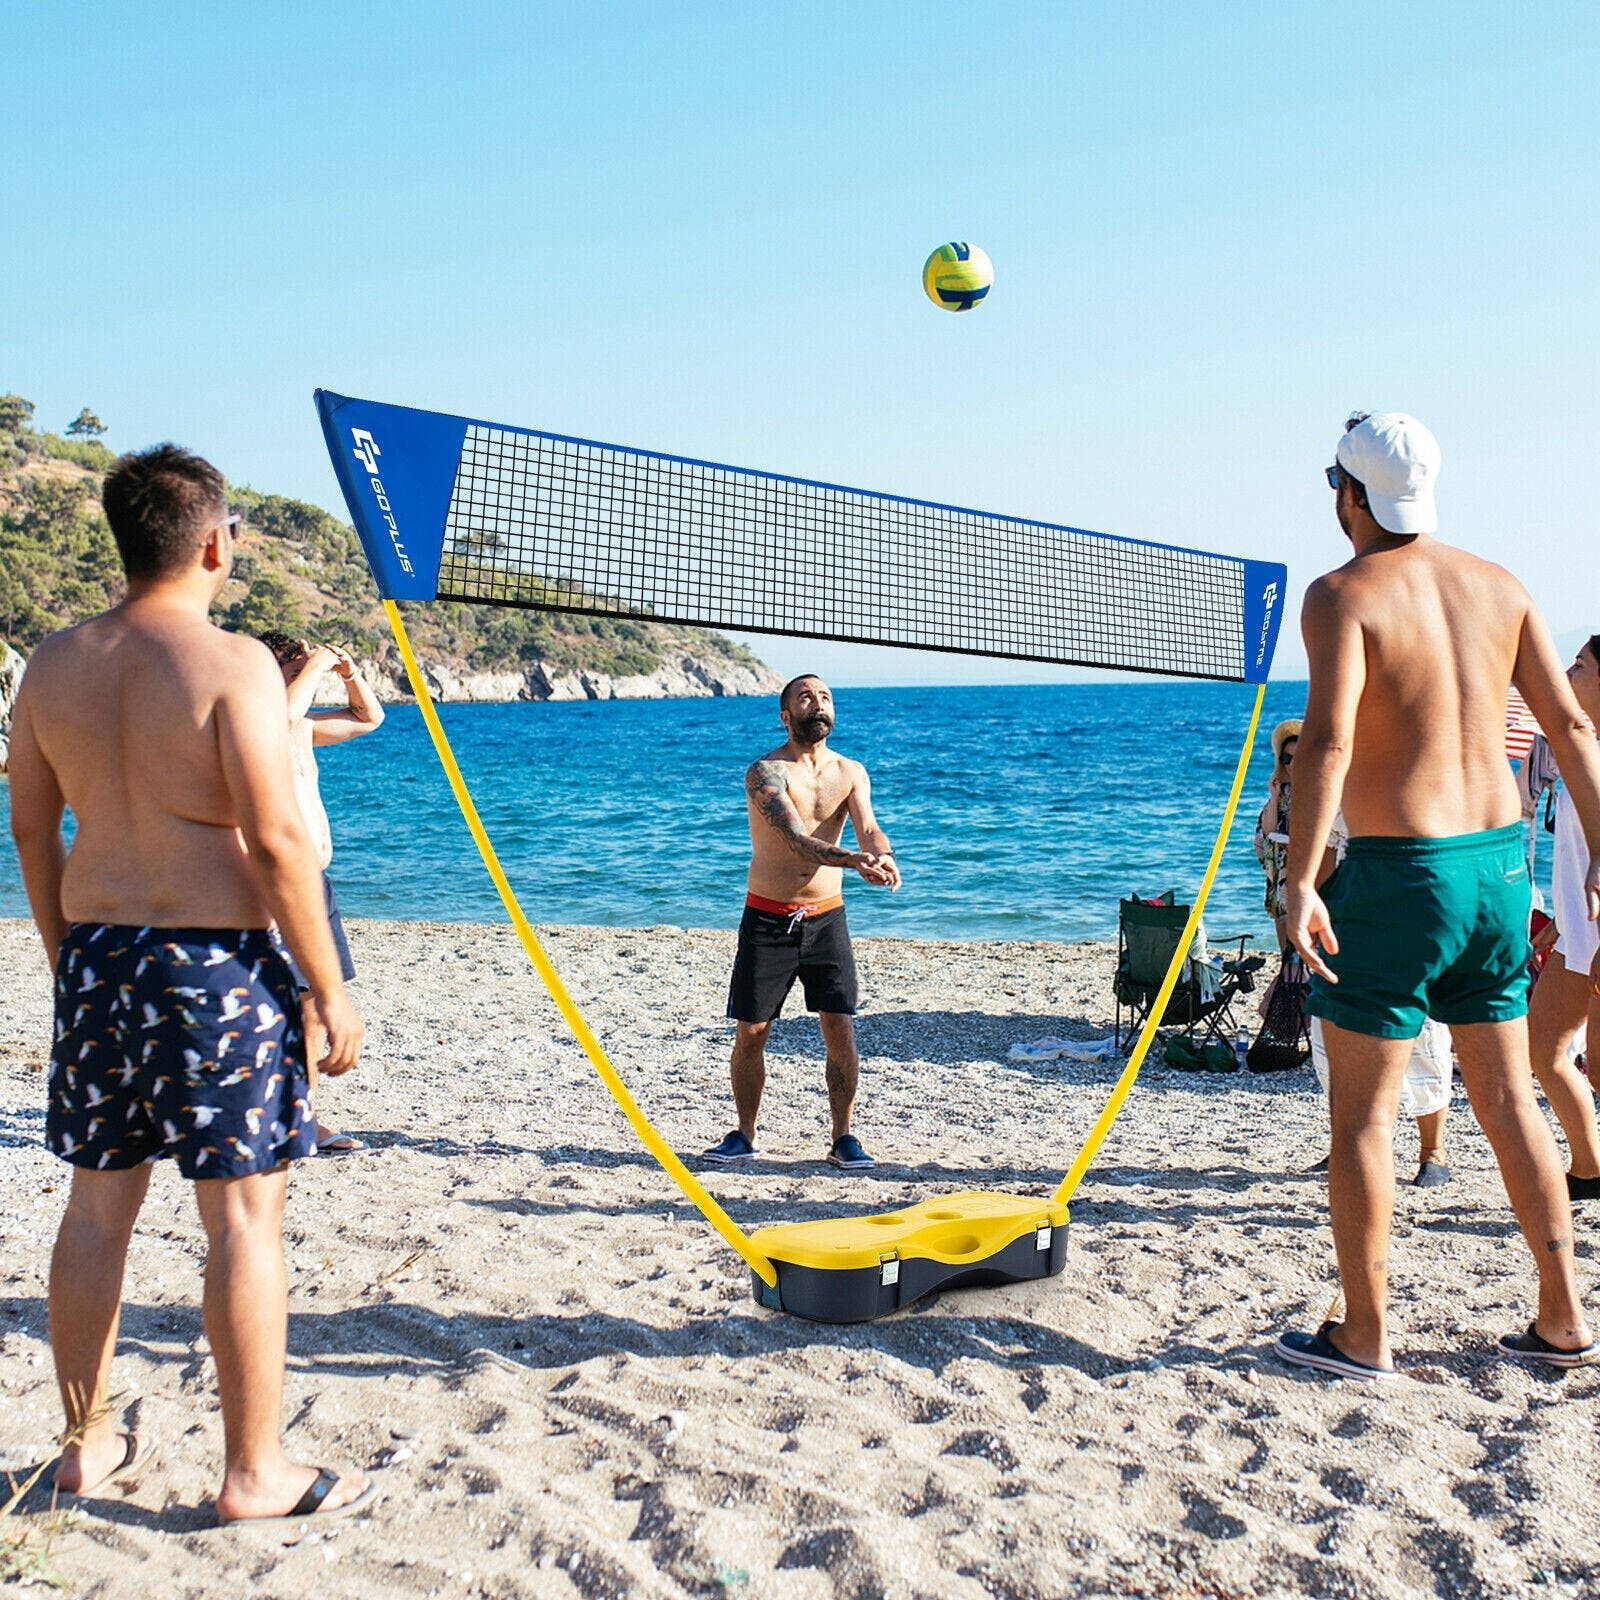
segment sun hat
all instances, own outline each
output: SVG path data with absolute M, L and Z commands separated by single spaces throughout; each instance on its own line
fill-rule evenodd
M 1433 533 L 1438 524 L 1434 490 L 1442 456 L 1436 439 L 1428 428 L 1404 412 L 1373 414 L 1350 429 L 1340 438 L 1336 450 L 1336 463 L 1364 487 L 1373 518 L 1388 532 L 1400 534 Z
M 1294 718 L 1280 722 L 1273 730 L 1271 739 L 1275 764 L 1281 760 L 1283 746 L 1288 740 L 1299 738 L 1302 728 L 1302 719 Z

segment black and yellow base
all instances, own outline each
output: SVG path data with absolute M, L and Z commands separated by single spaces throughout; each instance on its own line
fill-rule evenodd
M 754 1299 L 761 1305 L 815 1321 L 841 1323 L 868 1321 L 895 1311 L 934 1291 L 970 1286 L 1004 1284 L 1060 1274 L 1065 1263 L 1069 1212 L 1065 1203 L 1001 1193 L 971 1192 L 930 1200 L 901 1211 L 850 1219 L 830 1219 L 764 1228 L 753 1235 L 751 1244 L 771 1261 L 778 1274 L 776 1287 L 752 1273 Z

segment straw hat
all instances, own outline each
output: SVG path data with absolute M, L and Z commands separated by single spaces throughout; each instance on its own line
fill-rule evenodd
M 1289 739 L 1297 739 L 1300 735 L 1302 727 L 1302 719 L 1294 718 L 1279 723 L 1272 732 L 1271 739 L 1275 764 L 1281 760 L 1283 746 Z

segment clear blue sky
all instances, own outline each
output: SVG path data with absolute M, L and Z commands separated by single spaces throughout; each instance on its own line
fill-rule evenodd
M 316 387 L 1287 563 L 1294 592 L 1344 554 L 1321 473 L 1351 407 L 1410 409 L 1441 437 L 1443 534 L 1514 568 L 1562 637 L 1600 627 L 1595 524 L 1599 8 L 1592 4 L 899 4 L 269 4 L 86 4 L 13 7 L 0 72 L 8 150 L 0 378 L 56 429 L 89 404 L 119 450 L 171 437 L 211 455 L 232 478 L 343 510 L 311 407 Z M 1036 678 L 1052 674 L 947 658 L 773 641 L 758 648 L 781 669 L 815 663 L 844 683 Z M 937 312 L 918 286 L 923 256 L 948 237 L 982 243 L 997 265 L 990 301 L 969 316 Z M 1304 675 L 1291 627 L 1278 675 Z

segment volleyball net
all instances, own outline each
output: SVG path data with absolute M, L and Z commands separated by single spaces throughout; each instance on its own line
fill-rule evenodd
M 1098 1152 L 1141 1069 L 1200 918 L 1240 796 L 1281 619 L 1286 568 L 1260 562 L 340 396 L 320 389 L 315 396 L 330 455 L 429 732 L 463 815 L 530 961 L 643 1145 L 764 1284 L 776 1285 L 776 1269 L 690 1171 L 640 1108 L 555 970 L 516 898 L 457 765 L 405 629 L 398 602 L 444 599 L 1256 684 L 1254 705 L 1225 813 L 1185 933 L 1127 1066 L 1055 1195 L 1067 1202 Z
M 1264 682 L 1282 618 L 1284 566 L 860 489 L 317 392 L 329 454 L 384 599 L 442 599 L 1194 678 Z

